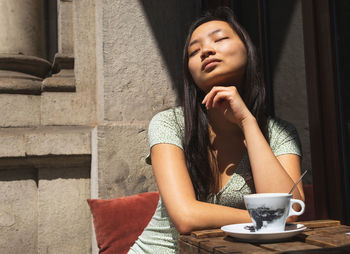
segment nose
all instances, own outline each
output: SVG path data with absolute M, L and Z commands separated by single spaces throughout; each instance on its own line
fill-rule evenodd
M 202 61 L 203 60 L 209 56 L 211 55 L 215 55 L 215 49 L 210 45 L 209 44 L 205 45 L 202 49 L 201 56 Z

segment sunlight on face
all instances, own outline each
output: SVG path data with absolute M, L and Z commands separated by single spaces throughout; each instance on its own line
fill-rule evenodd
M 188 50 L 189 59 L 188 66 L 193 79 L 199 88 L 206 92 L 210 91 L 213 86 L 218 85 L 228 86 L 231 85 L 239 85 L 242 80 L 247 62 L 247 54 L 245 46 L 234 30 L 233 30 L 227 22 L 215 20 L 207 22 L 196 28 L 192 34 L 189 45 Z

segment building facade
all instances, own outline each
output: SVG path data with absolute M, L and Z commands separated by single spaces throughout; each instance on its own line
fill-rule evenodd
M 224 1 L 90 0 L 0 0 L 0 245 L 0 253 L 96 253 L 91 217 L 86 198 L 112 198 L 157 190 L 151 167 L 144 162 L 149 152 L 147 137 L 147 127 L 152 116 L 162 110 L 180 104 L 182 89 L 182 51 L 187 29 L 192 20 L 206 10 L 225 5 L 234 9 L 239 19 L 251 35 L 263 60 L 264 71 L 269 93 L 269 109 L 272 114 L 292 122 L 298 129 L 303 145 L 303 169 L 314 169 L 305 181 L 326 197 L 341 193 L 340 198 L 332 201 L 328 198 L 318 206 L 318 218 L 337 218 L 345 221 L 350 210 L 344 204 L 348 194 L 344 184 L 349 180 L 346 166 L 346 131 L 337 124 L 345 121 L 338 109 L 340 99 L 336 96 L 325 105 L 332 105 L 331 111 L 325 112 L 319 104 L 326 92 L 334 93 L 334 89 L 327 90 L 327 85 L 320 88 L 315 77 L 322 78 L 323 72 L 311 69 L 323 54 L 312 55 L 314 33 L 321 35 L 316 28 L 330 21 L 321 20 L 319 24 L 310 24 L 309 15 L 314 15 L 316 21 L 320 10 L 329 15 L 334 8 L 326 1 L 307 1 L 295 0 L 245 1 Z M 333 162 L 337 166 L 336 175 L 332 178 L 326 168 Z M 338 111 L 333 120 L 335 125 L 326 124 L 324 116 L 329 116 Z M 327 182 L 339 182 L 339 188 L 326 188 Z M 328 149 L 336 149 L 342 156 L 329 155 Z M 329 140 L 323 132 L 336 129 Z M 343 210 L 339 213 L 330 208 L 334 203 Z M 344 143 L 333 143 L 335 139 Z M 325 48 L 334 46 L 320 45 Z

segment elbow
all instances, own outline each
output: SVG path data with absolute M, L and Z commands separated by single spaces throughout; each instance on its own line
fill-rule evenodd
M 193 230 L 194 232 L 195 228 L 193 218 L 194 218 L 193 214 L 189 211 L 182 210 L 180 215 L 176 216 L 177 217 L 173 219 L 173 223 L 176 229 L 179 234 L 190 234 Z
M 191 226 L 186 224 L 179 224 L 175 226 L 177 231 L 178 231 L 179 234 L 189 234 L 193 231 Z

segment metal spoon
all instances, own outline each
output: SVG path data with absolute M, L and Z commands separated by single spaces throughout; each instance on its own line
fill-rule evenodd
M 299 179 L 292 188 L 288 194 L 291 194 L 294 190 L 298 184 L 302 179 L 304 176 L 308 171 L 309 170 L 305 170 L 305 171 L 301 176 Z

